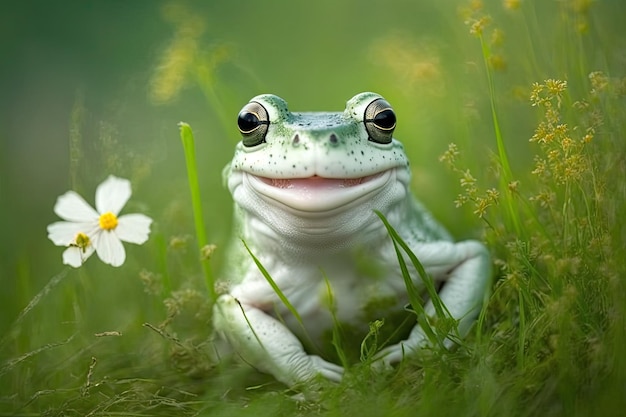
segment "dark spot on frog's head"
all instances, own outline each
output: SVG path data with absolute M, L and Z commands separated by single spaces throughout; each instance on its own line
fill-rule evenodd
M 329 141 L 331 145 L 335 146 L 338 145 L 339 141 L 337 136 L 335 135 L 337 134 L 332 133 L 329 137 Z
M 300 139 L 298 134 L 297 134 L 293 137 L 292 141 L 292 145 L 295 146 L 299 146 L 300 142 Z

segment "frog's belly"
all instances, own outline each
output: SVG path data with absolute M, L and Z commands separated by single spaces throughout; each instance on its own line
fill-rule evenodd
M 325 350 L 322 346 L 330 341 L 334 327 L 339 326 L 349 340 L 359 344 L 369 331 L 369 323 L 375 320 L 383 320 L 391 326 L 397 321 L 399 313 L 403 312 L 407 302 L 406 291 L 401 291 L 394 282 L 380 278 L 374 279 L 344 270 L 339 276 L 329 273 L 325 275 L 327 279 L 320 278 L 318 269 L 318 277 L 299 287 L 285 294 L 300 316 L 302 323 L 281 303 L 274 313 L 306 345 L 313 345 L 321 350 Z

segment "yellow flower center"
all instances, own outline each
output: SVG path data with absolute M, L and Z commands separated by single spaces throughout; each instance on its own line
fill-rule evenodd
M 99 224 L 101 229 L 107 230 L 111 230 L 116 228 L 118 221 L 117 217 L 111 212 L 106 212 L 101 215 L 99 219 Z
M 70 245 L 70 246 L 80 248 L 83 253 L 85 252 L 87 247 L 91 244 L 90 238 L 84 233 L 82 232 L 78 232 L 80 233 L 77 233 L 73 241 Z

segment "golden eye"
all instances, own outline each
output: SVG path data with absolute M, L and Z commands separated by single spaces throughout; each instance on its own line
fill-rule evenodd
M 249 102 L 239 113 L 237 122 L 239 130 L 242 135 L 242 139 L 243 145 L 249 147 L 258 145 L 265 142 L 265 137 L 267 133 L 270 123 L 268 114 L 265 108 L 260 104 L 256 102 Z
M 365 110 L 364 119 L 365 126 L 370 140 L 382 144 L 386 144 L 391 143 L 393 136 L 393 132 L 396 126 L 396 117 L 395 113 L 388 102 L 381 98 L 379 98 L 370 103 Z

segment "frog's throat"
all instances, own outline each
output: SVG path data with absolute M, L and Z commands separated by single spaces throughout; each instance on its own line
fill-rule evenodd
M 347 179 L 325 178 L 317 176 L 306 178 L 282 179 L 274 179 L 256 176 L 249 173 L 243 173 L 243 183 L 264 198 L 275 201 L 295 210 L 312 213 L 320 213 L 338 209 L 364 197 L 382 190 L 392 179 L 395 169 L 390 169 L 380 173 L 363 177 Z

